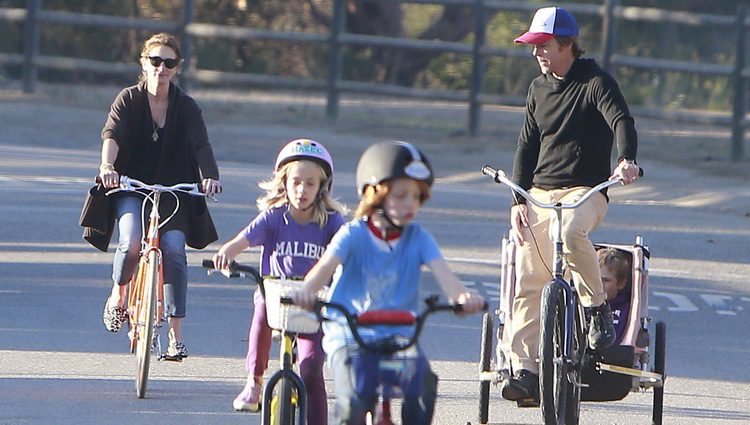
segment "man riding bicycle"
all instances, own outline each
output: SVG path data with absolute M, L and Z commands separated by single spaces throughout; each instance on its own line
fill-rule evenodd
M 531 44 L 542 74 L 532 81 L 528 91 L 524 124 L 519 136 L 512 179 L 542 203 L 570 203 L 581 197 L 588 189 L 614 176 L 620 177 L 625 185 L 632 182 L 639 176 L 639 168 L 636 164 L 637 134 L 626 103 L 615 80 L 592 60 L 579 57 L 584 53 L 578 42 L 579 29 L 575 20 L 564 8 L 548 7 L 537 10 L 528 31 L 515 39 L 516 43 Z M 538 399 L 538 355 L 540 324 L 540 298 L 543 287 L 550 279 L 552 266 L 546 262 L 552 257 L 554 213 L 526 204 L 523 198 L 515 198 L 511 210 L 511 222 L 513 237 L 517 243 L 516 258 L 518 284 L 514 301 L 511 337 L 511 363 L 515 374 L 502 382 L 502 396 L 509 400 Z M 607 211 L 608 197 L 604 191 L 595 195 L 579 208 L 566 211 L 563 216 L 563 236 L 567 268 L 571 273 L 582 303 L 592 314 L 588 337 L 589 345 L 596 350 L 612 345 L 615 337 L 612 316 L 602 284 L 596 252 L 588 236 L 602 221 Z M 614 139 L 618 150 L 617 165 L 611 173 L 610 158 Z

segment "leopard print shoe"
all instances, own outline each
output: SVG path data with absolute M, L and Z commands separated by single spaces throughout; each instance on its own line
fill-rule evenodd
M 106 330 L 110 332 L 117 332 L 121 329 L 123 324 L 127 322 L 127 313 L 125 308 L 117 306 L 118 307 L 111 307 L 109 304 L 109 296 L 105 302 L 102 319 Z

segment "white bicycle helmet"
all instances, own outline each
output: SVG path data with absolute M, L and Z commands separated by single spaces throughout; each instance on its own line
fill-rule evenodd
M 320 143 L 310 139 L 296 139 L 287 143 L 278 153 L 275 163 L 275 171 L 277 171 L 284 165 L 295 160 L 310 160 L 319 164 L 323 169 L 328 180 L 329 190 L 332 183 L 333 171 L 333 161 L 331 156 L 325 147 Z

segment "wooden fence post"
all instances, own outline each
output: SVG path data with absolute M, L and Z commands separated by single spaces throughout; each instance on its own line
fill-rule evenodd
M 328 119 L 335 120 L 338 114 L 338 90 L 337 85 L 341 78 L 341 73 L 342 61 L 341 52 L 340 35 L 344 28 L 345 18 L 345 0 L 334 0 L 333 20 L 331 26 L 329 44 L 329 64 L 327 84 L 327 102 L 326 111 Z
M 605 0 L 605 11 L 602 19 L 602 38 L 601 42 L 602 50 L 601 66 L 606 72 L 611 72 L 611 58 L 613 54 L 616 38 L 616 20 L 614 15 L 614 11 L 620 0 Z
M 746 42 L 747 34 L 745 25 L 746 15 L 746 7 L 740 3 L 737 8 L 737 17 L 736 32 L 737 36 L 736 45 L 736 58 L 735 69 L 733 74 L 734 92 L 734 96 L 732 120 L 732 138 L 731 161 L 741 161 L 744 156 L 745 132 L 745 121 L 747 105 L 747 89 L 745 76 L 743 75 L 746 64 Z
M 474 39 L 472 50 L 472 77 L 469 94 L 469 114 L 468 133 L 471 137 L 475 137 L 478 133 L 481 109 L 481 104 L 479 97 L 483 87 L 483 80 L 485 68 L 485 60 L 483 52 L 483 48 L 486 42 L 486 14 L 483 0 L 475 0 L 474 9 L 475 20 Z
M 24 52 L 23 75 L 23 91 L 26 93 L 34 93 L 38 78 L 38 69 L 35 62 L 39 52 L 40 27 L 38 17 L 38 13 L 41 8 L 42 0 L 26 0 L 26 16 L 24 24 Z
M 187 92 L 190 85 L 190 71 L 192 55 L 192 38 L 187 29 L 188 25 L 194 20 L 195 10 L 195 0 L 184 0 L 182 20 L 179 27 L 180 48 L 184 61 L 181 67 L 181 72 L 179 76 L 180 87 Z

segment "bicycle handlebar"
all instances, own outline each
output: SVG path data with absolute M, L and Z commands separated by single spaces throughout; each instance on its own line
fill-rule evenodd
M 233 261 L 232 262 L 229 267 L 229 274 L 224 275 L 230 278 L 249 277 L 255 281 L 255 283 L 262 284 L 263 278 L 255 266 L 243 265 Z M 220 271 L 215 270 L 215 265 L 212 259 L 204 259 L 202 262 L 202 267 L 208 269 L 208 273 L 218 272 Z
M 107 191 L 106 195 L 124 191 L 127 192 L 134 192 L 140 189 L 150 190 L 156 192 L 180 192 L 195 196 L 207 196 L 205 193 L 201 192 L 199 183 L 180 183 L 170 186 L 166 186 L 159 184 L 148 184 L 134 178 L 123 175 L 120 175 L 120 187 Z
M 574 202 L 569 204 L 554 203 L 543 203 L 537 200 L 524 189 L 509 179 L 503 170 L 496 170 L 486 164 L 481 170 L 482 174 L 492 177 L 495 182 L 504 184 L 536 206 L 545 209 L 573 209 L 579 206 L 595 193 L 621 182 L 621 178 L 612 178 L 601 183 L 591 188 L 580 198 Z
M 438 297 L 434 295 L 425 300 L 426 307 L 420 314 L 416 315 L 411 311 L 391 310 L 374 310 L 356 314 L 350 313 L 343 305 L 322 300 L 316 300 L 314 307 L 314 312 L 320 321 L 329 321 L 334 319 L 324 316 L 322 310 L 328 308 L 338 311 L 343 315 L 350 330 L 355 340 L 360 347 L 366 350 L 382 354 L 390 354 L 410 348 L 418 341 L 427 317 L 433 313 L 440 311 L 451 311 L 457 314 L 463 312 L 463 306 L 459 304 L 444 304 L 438 303 Z M 372 326 L 374 325 L 397 326 L 414 326 L 414 332 L 410 338 L 397 338 L 391 337 L 384 339 L 366 342 L 358 330 L 362 326 Z M 281 297 L 280 304 L 294 304 L 292 297 Z M 487 309 L 486 302 L 483 309 Z

